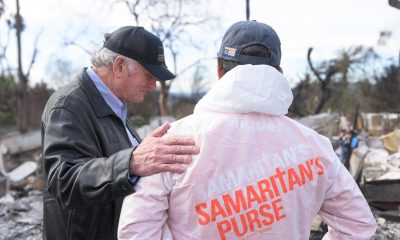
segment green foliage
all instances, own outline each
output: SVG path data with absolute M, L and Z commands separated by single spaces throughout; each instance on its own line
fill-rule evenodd
M 375 79 L 374 87 L 372 93 L 371 91 L 373 97 L 376 101 L 373 102 L 373 106 L 375 110 L 383 109 L 390 112 L 400 112 L 400 66 L 395 66 L 393 63 L 385 68 L 384 73 L 380 76 Z
M 160 93 L 159 91 L 152 91 L 148 93 L 147 93 L 143 102 L 138 104 L 128 104 L 128 114 L 130 114 L 129 118 L 135 126 L 141 126 L 149 123 L 150 119 L 155 116 L 159 116 L 158 101 Z
M 189 115 L 193 113 L 194 108 L 196 104 L 196 102 L 191 99 L 180 99 L 180 100 L 176 102 L 173 106 L 172 114 L 175 119 L 178 120 Z
M 19 85 L 12 76 L 8 76 L 0 75 L 0 125 L 15 125 L 18 118 L 17 113 L 18 103 Z M 39 83 L 32 87 L 28 87 L 27 91 L 25 92 L 26 96 L 26 106 L 22 106 L 26 110 L 23 110 L 27 112 L 26 116 L 26 120 L 28 124 L 27 128 L 36 128 L 40 126 L 40 120 L 41 114 L 46 103 L 53 90 L 48 88 L 48 86 L 44 83 Z
M 0 112 L 0 125 L 12 125 L 14 124 L 14 120 L 12 114 L 8 112 Z
M 16 90 L 17 86 L 17 84 L 15 80 L 12 76 L 0 75 L 0 91 L 2 91 L 1 93 L 3 94 L 7 91 L 11 91 Z
M 16 94 L 18 87 L 18 86 L 13 77 L 0 75 L 0 124 L 3 125 L 9 125 L 14 123 L 13 118 L 13 110 L 12 106 L 15 105 L 16 98 Z

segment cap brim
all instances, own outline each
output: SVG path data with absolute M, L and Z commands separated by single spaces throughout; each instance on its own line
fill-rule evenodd
M 168 70 L 165 66 L 161 65 L 154 65 L 145 63 L 141 63 L 144 68 L 148 71 L 155 77 L 159 80 L 162 81 L 170 80 L 176 77 L 173 73 Z

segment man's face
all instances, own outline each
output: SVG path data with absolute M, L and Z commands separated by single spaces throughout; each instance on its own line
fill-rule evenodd
M 156 85 L 156 78 L 147 71 L 140 63 L 132 61 L 123 61 L 122 68 L 121 77 L 119 80 L 119 84 L 120 99 L 132 103 L 139 103 L 143 101 L 145 96 L 148 91 L 155 89 Z

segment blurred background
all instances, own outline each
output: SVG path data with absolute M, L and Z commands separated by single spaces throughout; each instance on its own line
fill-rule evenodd
M 227 28 L 236 21 L 249 19 L 264 22 L 273 26 L 281 38 L 282 46 L 282 67 L 292 86 L 295 98 L 290 110 L 290 116 L 299 117 L 330 111 L 350 116 L 358 105 L 361 112 L 400 112 L 399 102 L 400 30 L 400 16 L 399 1 L 355 0 L 320 1 L 316 0 L 287 1 L 237 0 L 233 1 L 221 0 L 105 0 L 101 1 L 57 0 L 30 1 L 26 0 L 0 0 L 0 126 L 14 126 L 22 132 L 39 127 L 41 112 L 48 97 L 54 90 L 72 81 L 81 68 L 89 66 L 91 53 L 102 45 L 103 35 L 125 25 L 140 25 L 159 36 L 162 40 L 166 49 L 167 66 L 178 76 L 175 80 L 159 86 L 156 92 L 149 94 L 143 104 L 130 107 L 130 116 L 137 125 L 145 124 L 154 116 L 173 116 L 176 120 L 191 113 L 194 105 L 216 80 L 216 53 L 223 35 Z
M 159 36 L 164 45 L 167 66 L 178 77 L 171 81 L 159 83 L 156 90 L 148 94 L 142 104 L 129 104 L 128 116 L 143 137 L 164 121 L 173 121 L 191 114 L 195 105 L 217 80 L 216 55 L 224 33 L 230 25 L 241 20 L 255 20 L 269 24 L 276 30 L 281 40 L 282 56 L 281 66 L 292 87 L 294 99 L 287 115 L 329 137 L 341 160 L 358 183 L 369 203 L 378 223 L 378 230 L 373 239 L 400 239 L 400 16 L 400 0 L 304 0 L 300 1 L 286 0 L 119 0 L 0 0 L 0 239 L 41 239 L 42 219 L 40 118 L 47 99 L 54 91 L 72 81 L 82 68 L 90 66 L 91 53 L 102 46 L 104 34 L 126 25 L 139 25 Z M 311 228 L 312 234 L 310 239 L 320 239 L 326 231 L 326 226 L 317 217 Z

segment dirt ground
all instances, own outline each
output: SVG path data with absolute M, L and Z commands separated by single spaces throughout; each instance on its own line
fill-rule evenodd
M 42 232 L 43 228 L 42 223 L 43 214 L 42 203 L 42 193 L 30 185 L 29 184 L 22 187 L 12 187 L 10 193 L 15 200 L 13 201 L 0 203 L 0 240 L 38 240 L 42 239 Z M 378 225 L 378 228 L 372 240 L 391 240 L 400 239 L 400 223 L 386 220 L 382 218 L 376 217 Z M 315 240 L 321 239 L 323 235 L 318 233 L 311 235 L 310 239 Z M 373 211 L 375 216 L 377 216 L 374 209 Z

